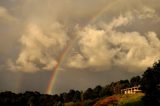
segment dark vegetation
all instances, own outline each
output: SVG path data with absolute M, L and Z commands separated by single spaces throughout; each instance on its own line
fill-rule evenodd
M 65 103 L 71 103 L 69 102 L 76 103 L 78 104 L 75 106 L 81 106 L 83 103 L 83 106 L 91 106 L 97 101 L 101 98 L 102 98 L 116 94 L 120 94 L 122 89 L 135 86 L 141 85 L 141 88 L 145 95 L 142 100 L 143 100 L 144 106 L 160 106 L 160 61 L 158 61 L 151 67 L 146 70 L 142 76 L 143 77 L 137 76 L 136 76 L 132 78 L 129 80 L 121 80 L 116 82 L 112 82 L 112 83 L 107 85 L 103 87 L 99 85 L 92 89 L 93 88 L 89 88 L 83 92 L 84 91 L 73 90 L 69 90 L 71 91 L 67 92 L 57 95 L 58 94 L 54 95 L 41 94 L 38 92 L 30 92 L 28 91 L 22 94 L 23 93 L 16 94 L 9 91 L 3 92 L 0 93 L 0 106 L 46 106 L 64 106 Z
M 160 59 L 158 62 L 154 63 L 153 67 L 149 67 L 144 73 L 142 77 L 141 86 L 142 91 L 146 94 L 145 95 L 143 99 L 144 103 L 144 106 L 160 106 Z

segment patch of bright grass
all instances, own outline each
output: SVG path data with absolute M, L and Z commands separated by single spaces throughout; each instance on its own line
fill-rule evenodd
M 143 106 L 143 104 L 141 100 L 144 95 L 143 93 L 136 93 L 138 94 L 133 94 L 121 95 L 121 97 L 119 101 L 118 100 L 118 105 L 116 106 Z

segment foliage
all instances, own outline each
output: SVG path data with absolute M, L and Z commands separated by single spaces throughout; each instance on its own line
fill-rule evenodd
M 115 94 L 120 94 L 121 93 L 121 89 L 124 89 L 130 87 L 130 84 L 128 80 L 121 80 L 119 81 L 114 84 L 114 89 L 113 87 L 114 93 Z
M 153 67 L 149 67 L 144 73 L 142 78 L 141 87 L 142 91 L 146 94 L 144 98 L 143 97 L 144 105 L 151 106 L 160 106 L 160 61 L 157 61 L 159 62 L 154 63 Z
M 90 88 L 89 88 L 84 92 L 83 96 L 84 100 L 93 99 L 94 99 L 93 94 L 93 90 Z
M 141 81 L 141 77 L 139 76 L 134 76 L 136 77 L 132 77 L 130 81 L 131 88 L 132 87 L 140 85 Z
M 160 60 L 153 65 L 153 66 L 148 68 L 144 73 L 142 77 L 138 76 L 133 77 L 129 80 L 122 80 L 108 84 L 105 86 L 101 86 L 99 85 L 92 89 L 93 88 L 88 88 L 88 89 L 82 92 L 75 90 L 72 89 L 68 92 L 61 93 L 60 95 L 51 95 L 41 94 L 38 92 L 30 92 L 28 91 L 22 94 L 23 93 L 16 94 L 9 91 L 3 92 L 0 93 L 0 105 L 3 106 L 9 106 L 13 105 L 18 106 L 64 106 L 64 104 L 70 106 L 81 106 L 79 105 L 92 106 L 98 99 L 102 98 L 116 94 L 116 95 L 121 93 L 121 89 L 124 89 L 130 87 L 141 85 L 141 89 L 145 95 L 142 99 L 145 106 L 160 106 Z M 123 95 L 119 102 L 119 106 L 123 105 L 124 106 L 130 106 L 137 105 L 141 106 L 142 104 L 141 99 L 142 95 L 129 96 L 125 95 L 124 97 Z
M 15 94 L 11 92 L 4 92 L 0 93 L 0 102 L 1 106 L 12 106 L 10 105 L 19 106 L 53 106 L 53 105 L 58 103 L 60 104 L 61 102 L 61 105 L 57 105 L 59 106 L 63 106 L 63 102 L 61 100 L 60 102 L 60 97 L 57 95 L 47 95 L 41 94 L 37 92 L 27 92 L 29 91 L 25 92 L 24 94 L 19 93 L 21 94 Z

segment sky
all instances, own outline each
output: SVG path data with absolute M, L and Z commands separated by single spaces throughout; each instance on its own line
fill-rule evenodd
M 57 93 L 66 92 L 70 89 L 84 90 L 90 87 L 93 88 L 97 85 L 101 85 L 104 86 L 114 81 L 131 78 L 133 76 L 140 75 L 144 72 L 146 68 L 152 66 L 152 64 L 160 58 L 160 12 L 160 0 L 0 0 L 0 91 L 4 91 L 9 90 L 17 93 L 27 91 L 38 91 L 42 93 L 46 93 L 47 87 L 52 78 L 53 85 L 52 92 Z M 54 69 L 58 63 L 58 67 L 55 71 Z

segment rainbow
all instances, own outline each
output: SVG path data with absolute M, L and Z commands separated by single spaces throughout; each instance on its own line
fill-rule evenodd
M 76 42 L 77 40 L 77 36 L 74 38 L 73 39 L 71 43 L 67 43 L 66 45 L 57 59 L 57 63 L 54 67 L 50 78 L 48 86 L 46 92 L 48 94 L 52 94 L 52 91 L 54 83 L 56 79 L 56 77 L 58 73 L 56 72 L 60 69 L 59 68 L 63 63 L 65 59 L 68 55 L 72 48 Z
M 67 43 L 66 45 L 60 54 L 57 59 L 57 63 L 54 67 L 49 81 L 46 92 L 48 94 L 52 94 L 53 87 L 56 79 L 57 73 L 58 75 L 57 70 L 58 72 L 59 68 L 63 63 L 65 59 L 68 55 L 71 50 L 71 49 L 75 44 L 77 40 L 78 37 L 77 36 L 73 38 L 71 42 L 72 43 Z M 119 0 L 115 0 L 115 1 L 109 4 L 108 4 L 100 9 L 100 11 L 98 11 L 95 15 L 94 13 L 94 17 L 93 15 L 90 21 L 89 21 L 87 25 L 96 21 L 103 13 L 109 11 L 107 10 L 111 9 L 114 4 L 118 2 L 116 1 L 120 1 Z
M 53 93 L 52 92 L 52 90 L 55 80 L 55 79 L 59 66 L 61 66 L 62 62 L 63 64 L 63 60 L 65 56 L 66 54 L 67 56 L 67 52 L 68 53 L 70 49 L 68 48 L 70 48 L 70 44 L 68 42 L 66 46 L 67 47 L 64 47 L 63 51 L 62 51 L 57 60 L 57 62 L 53 69 L 53 71 L 51 75 L 51 77 L 49 81 L 49 82 L 46 93 L 49 94 Z

